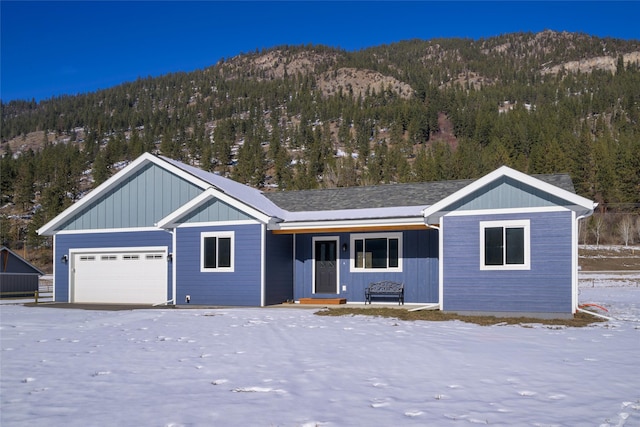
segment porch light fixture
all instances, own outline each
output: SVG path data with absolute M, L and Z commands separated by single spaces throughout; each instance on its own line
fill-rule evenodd
M 61 258 L 61 262 L 66 263 L 67 263 L 68 259 L 68 255 L 64 254 L 66 255 L 63 255 Z
M 171 262 L 173 258 L 173 254 L 172 253 L 168 253 L 167 257 L 167 261 L 170 262 Z
M 342 247 L 342 251 L 345 252 L 347 252 L 348 247 L 347 243 L 343 243 Z

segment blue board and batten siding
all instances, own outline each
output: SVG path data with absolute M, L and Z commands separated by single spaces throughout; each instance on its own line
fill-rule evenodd
M 268 231 L 266 237 L 265 258 L 265 305 L 279 304 L 294 299 L 293 290 L 293 235 L 275 235 Z
M 201 226 L 180 227 L 176 229 L 176 280 L 179 285 L 177 289 L 176 302 L 183 305 L 188 294 L 190 298 L 190 304 L 201 305 L 250 306 L 261 306 L 261 235 L 262 225 L 257 224 Z M 234 232 L 234 238 L 233 271 L 227 272 L 223 271 L 219 272 L 211 271 L 201 272 L 201 236 L 202 232 Z
M 443 216 L 443 231 L 445 236 L 443 251 L 443 311 L 451 311 L 541 313 L 572 313 L 572 212 L 568 210 L 561 211 L 530 213 L 531 214 Z M 520 220 L 530 219 L 530 270 L 480 270 L 480 221 Z
M 201 193 L 203 189 L 176 175 L 154 164 L 147 164 L 131 176 L 125 179 L 108 192 L 74 215 L 60 227 L 60 230 L 84 230 L 150 227 L 159 220 L 177 209 Z
M 351 265 L 353 261 L 350 248 L 345 252 L 338 250 L 339 285 L 339 292 L 335 294 L 313 294 L 314 278 L 313 237 L 330 239 L 334 237 L 338 238 L 338 249 L 344 244 L 350 245 L 350 233 L 316 234 L 300 234 L 295 237 L 296 241 L 295 274 L 294 284 L 295 299 L 306 298 L 346 298 L 348 302 L 363 302 L 365 289 L 371 282 L 387 280 L 405 283 L 405 302 L 412 303 L 438 303 L 438 231 L 429 229 L 402 231 L 402 272 L 387 272 L 371 270 L 366 272 L 352 272 Z
M 488 184 L 480 190 L 472 193 L 462 198 L 449 206 L 447 211 L 451 211 L 495 209 L 504 209 L 534 207 L 552 207 L 565 205 L 565 201 L 556 196 L 521 182 L 509 177 L 504 176 Z
M 237 208 L 215 198 L 213 198 L 182 217 L 180 221 L 182 223 L 200 223 L 213 222 L 236 221 L 241 221 L 254 220 L 254 218 Z
M 65 233 L 56 235 L 55 240 L 56 249 L 54 261 L 55 281 L 55 290 L 54 301 L 59 302 L 71 302 L 71 296 L 69 295 L 71 268 L 70 257 L 65 261 L 61 260 L 63 255 L 70 256 L 70 250 L 87 249 L 96 249 L 138 247 L 166 247 L 168 253 L 172 252 L 172 238 L 169 232 L 163 230 L 151 231 L 121 232 L 116 231 L 105 233 Z M 167 261 L 167 275 L 168 279 L 167 294 L 167 300 L 171 298 L 171 263 Z

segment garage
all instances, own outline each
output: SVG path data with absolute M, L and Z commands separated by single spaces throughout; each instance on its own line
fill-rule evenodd
M 88 250 L 84 249 L 80 252 L 70 252 L 72 264 L 73 277 L 72 284 L 72 302 L 79 303 L 110 303 L 155 304 L 167 301 L 168 273 L 166 248 L 140 249 L 125 248 L 106 250 Z

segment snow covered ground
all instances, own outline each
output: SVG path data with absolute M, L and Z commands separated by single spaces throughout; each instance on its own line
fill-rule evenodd
M 637 281 L 625 282 L 603 280 L 581 281 L 580 301 L 603 305 L 616 320 L 585 328 L 544 327 L 540 325 L 483 327 L 461 322 L 411 322 L 361 316 L 343 317 L 316 316 L 310 308 L 169 309 L 114 311 L 94 311 L 1 304 L 0 309 L 1 366 L 0 393 L 0 426 L 338 426 L 455 425 L 484 424 L 510 426 L 640 426 L 640 288 Z

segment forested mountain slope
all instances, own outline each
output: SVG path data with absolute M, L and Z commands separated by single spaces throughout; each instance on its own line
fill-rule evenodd
M 520 33 L 479 40 L 459 39 L 410 40 L 352 52 L 321 46 L 283 46 L 224 59 L 206 69 L 134 81 L 94 93 L 57 97 L 39 102 L 24 100 L 1 104 L 0 224 L 4 243 L 27 241 L 33 247 L 45 243 L 33 231 L 144 151 L 163 154 L 268 191 L 420 181 L 476 178 L 504 164 L 528 173 L 570 172 L 578 194 L 596 200 L 606 209 L 631 210 L 640 206 L 640 42 L 598 38 L 583 34 L 546 31 L 538 34 Z

